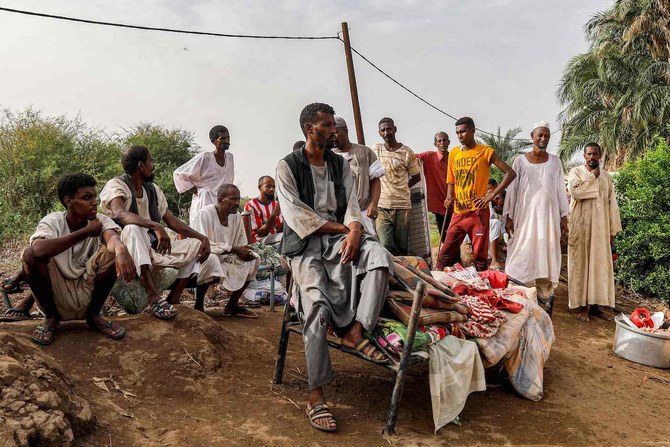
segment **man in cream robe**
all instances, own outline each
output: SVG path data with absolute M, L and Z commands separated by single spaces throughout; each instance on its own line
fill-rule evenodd
M 250 282 L 254 280 L 260 264 L 260 257 L 253 252 L 248 245 L 247 238 L 239 211 L 240 199 L 240 190 L 233 184 L 224 184 L 219 188 L 216 205 L 208 205 L 198 212 L 192 219 L 192 225 L 195 230 L 207 236 L 210 241 L 212 253 L 209 257 L 218 261 L 217 269 L 210 272 L 201 272 L 198 278 L 195 308 L 204 312 L 204 298 L 212 277 L 219 277 L 224 288 L 232 293 L 223 315 L 247 318 L 256 318 L 254 313 L 238 305 L 239 299 Z
M 585 165 L 573 168 L 568 175 L 568 185 L 572 200 L 570 206 L 568 264 L 569 286 L 569 305 L 571 309 L 580 308 L 579 319 L 586 322 L 590 320 L 589 315 L 602 316 L 599 306 L 615 307 L 615 289 L 611 248 L 615 235 L 621 231 L 621 222 L 612 180 L 609 173 L 599 168 L 601 149 L 597 143 L 588 143 L 584 148 Z

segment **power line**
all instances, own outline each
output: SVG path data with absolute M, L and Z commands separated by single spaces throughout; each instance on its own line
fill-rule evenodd
M 297 36 L 275 35 L 255 35 L 241 34 L 219 33 L 189 30 L 158 27 L 153 27 L 101 21 L 49 14 L 3 7 L 0 7 L 0 11 L 25 15 L 73 22 L 138 30 L 166 32 L 172 33 L 219 37 L 236 38 L 261 39 L 302 40 L 339 40 L 343 42 L 338 33 L 336 36 Z M 391 76 L 371 61 L 356 49 L 352 47 L 350 49 L 371 66 L 394 83 L 428 106 L 442 114 L 456 121 L 457 118 L 428 101 Z M 497 137 L 498 135 L 492 133 L 478 128 L 475 129 L 481 133 Z M 528 140 L 514 138 L 513 141 L 526 141 Z
M 207 32 L 157 27 L 153 27 L 101 21 L 83 19 L 72 17 L 48 14 L 2 7 L 0 7 L 0 11 L 53 19 L 82 23 L 123 28 L 151 31 L 155 31 L 206 36 L 237 38 L 260 39 L 306 40 L 320 40 L 339 39 L 339 36 L 297 36 L 275 35 L 257 35 L 235 34 Z
M 351 47 L 352 52 L 356 53 L 358 56 L 383 75 L 416 98 L 430 107 L 442 114 L 456 121 L 458 119 L 454 116 L 433 104 L 422 97 L 410 89 L 387 73 L 354 48 L 355 47 Z M 478 128 L 476 128 L 477 131 L 491 136 L 498 137 L 498 135 Z M 513 138 L 512 141 L 522 141 L 526 142 L 529 140 L 523 139 Z M 338 37 L 339 39 L 339 32 Z

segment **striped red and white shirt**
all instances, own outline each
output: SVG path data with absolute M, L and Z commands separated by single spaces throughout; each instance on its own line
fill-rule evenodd
M 252 243 L 256 241 L 256 229 L 265 224 L 269 220 L 270 216 L 277 204 L 278 203 L 274 200 L 266 204 L 261 203 L 258 198 L 254 198 L 245 204 L 244 210 L 250 212 L 251 216 L 252 237 L 253 239 Z M 275 234 L 281 231 L 282 225 L 281 213 L 275 220 L 275 224 L 270 230 L 269 234 Z

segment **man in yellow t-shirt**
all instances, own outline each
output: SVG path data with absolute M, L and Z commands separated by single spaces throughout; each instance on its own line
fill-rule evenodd
M 476 128 L 472 118 L 464 117 L 456 121 L 456 134 L 462 146 L 452 149 L 449 153 L 447 172 L 447 196 L 444 206 L 448 208 L 453 202 L 454 214 L 438 257 L 437 268 L 441 270 L 454 264 L 460 252 L 460 246 L 467 234 L 472 242 L 475 265 L 478 271 L 487 270 L 488 266 L 489 224 L 489 202 L 512 182 L 516 175 L 509 165 L 496 155 L 493 148 L 477 143 L 475 139 Z M 490 167 L 493 162 L 505 175 L 499 185 L 492 191 L 487 194 Z

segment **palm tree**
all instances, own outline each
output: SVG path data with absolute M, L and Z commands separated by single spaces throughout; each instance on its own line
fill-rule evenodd
M 509 164 L 525 149 L 532 146 L 532 141 L 528 139 L 521 139 L 516 137 L 521 133 L 522 129 L 519 127 L 514 128 L 507 131 L 503 137 L 500 126 L 498 128 L 496 134 L 480 132 L 478 136 L 483 142 L 485 144 L 493 148 L 499 157 Z
M 647 148 L 652 146 L 654 137 L 658 135 L 668 137 L 667 124 L 670 118 L 670 25 L 663 18 L 668 16 L 667 0 L 618 0 L 612 8 L 595 16 L 587 25 L 586 30 L 592 48 L 586 53 L 575 56 L 567 66 L 557 91 L 558 99 L 564 107 L 558 118 L 563 131 L 558 155 L 566 162 L 589 141 L 598 141 L 605 149 L 604 160 L 607 167 L 616 168 L 629 159 L 637 157 Z
M 485 144 L 493 148 L 498 156 L 507 163 L 511 165 L 516 157 L 525 149 L 532 146 L 532 141 L 527 139 L 520 139 L 516 137 L 521 133 L 522 129 L 518 127 L 508 130 L 503 137 L 500 127 L 498 127 L 496 134 L 480 132 L 478 136 Z M 493 165 L 490 176 L 500 182 L 503 176 L 502 172 Z

